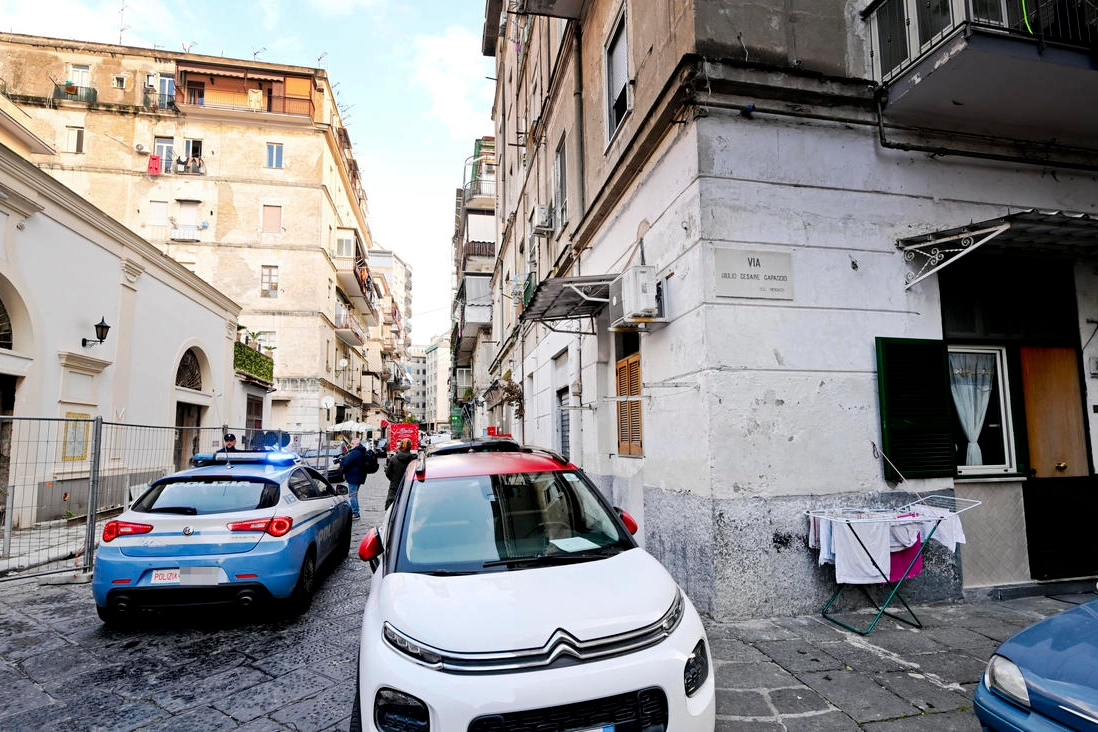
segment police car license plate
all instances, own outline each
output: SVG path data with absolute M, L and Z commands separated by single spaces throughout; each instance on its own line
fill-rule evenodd
M 605 725 L 607 726 L 595 727 L 576 731 L 578 732 L 614 732 L 616 726 L 612 725 Z
M 180 569 L 176 568 L 172 569 L 163 569 L 153 570 L 150 584 L 178 584 L 180 580 Z

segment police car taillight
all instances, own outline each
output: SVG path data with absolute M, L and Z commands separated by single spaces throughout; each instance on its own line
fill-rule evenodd
M 264 532 L 276 537 L 281 537 L 288 533 L 292 527 L 293 521 L 292 517 L 275 517 L 267 519 L 259 519 L 251 521 L 236 522 L 228 524 L 229 531 L 253 531 Z
M 106 523 L 103 530 L 102 537 L 102 542 L 109 542 L 120 536 L 124 536 L 149 533 L 154 527 L 150 525 L 112 520 Z

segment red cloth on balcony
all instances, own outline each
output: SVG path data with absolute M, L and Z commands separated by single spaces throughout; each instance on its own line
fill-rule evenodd
M 147 171 L 148 175 L 156 176 L 160 174 L 161 170 L 161 157 L 157 155 L 150 155 L 149 157 Z

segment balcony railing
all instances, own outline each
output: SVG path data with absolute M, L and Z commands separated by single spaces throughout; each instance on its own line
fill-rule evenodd
M 350 331 L 354 339 L 359 342 L 355 345 L 360 345 L 368 340 L 362 327 L 349 312 L 341 308 L 337 310 L 334 321 L 336 330 Z
M 145 90 L 143 103 L 146 108 L 153 109 L 176 109 L 175 102 L 175 94 L 159 93 L 155 91 Z
M 315 108 L 311 99 L 305 98 L 278 96 L 250 96 L 245 93 L 222 92 L 198 94 L 189 88 L 185 104 L 212 109 L 281 114 L 312 117 Z
M 60 100 L 76 101 L 88 103 L 93 103 L 97 102 L 97 90 L 92 87 L 87 87 L 75 85 L 55 84 L 54 86 L 53 99 Z
M 170 239 L 174 241 L 199 241 L 201 228 L 197 225 L 179 225 L 174 227 L 170 231 Z
M 999 34 L 1035 42 L 1041 49 L 1050 45 L 1088 50 L 1098 45 L 1098 4 L 1091 0 L 880 0 L 870 5 L 864 14 L 871 23 L 876 70 L 880 80 L 886 81 L 929 52 L 955 31 L 965 26 L 984 29 Z
M 491 178 L 475 179 L 467 184 L 465 190 L 465 200 L 467 201 L 474 197 L 494 197 L 496 194 L 496 181 Z

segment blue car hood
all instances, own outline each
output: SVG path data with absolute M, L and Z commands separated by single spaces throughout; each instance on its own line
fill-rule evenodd
M 1098 599 L 1046 619 L 1016 634 L 1001 645 L 996 653 L 1013 661 L 1020 669 L 1027 682 L 1032 708 L 1074 729 L 1098 729 Z M 1064 711 L 1063 706 L 1075 712 Z

